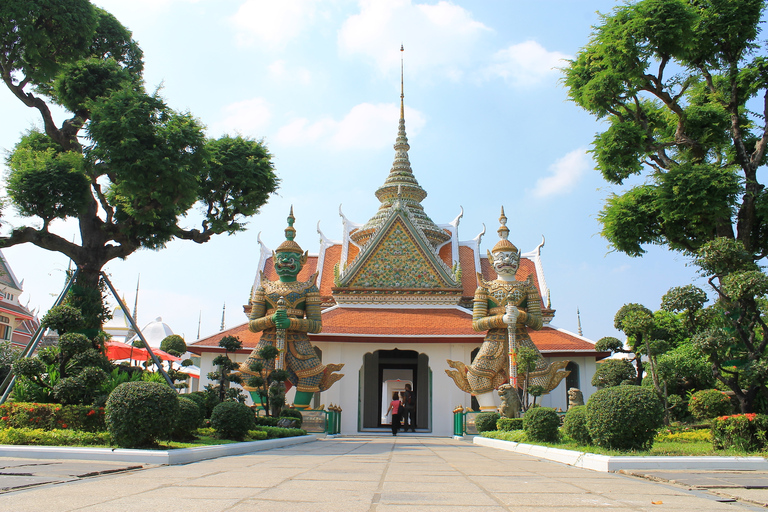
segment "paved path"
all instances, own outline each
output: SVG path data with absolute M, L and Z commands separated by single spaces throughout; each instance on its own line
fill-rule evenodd
M 532 457 L 449 439 L 424 437 L 349 437 L 326 440 L 285 448 L 176 466 L 146 467 L 121 473 L 103 473 L 110 470 L 109 464 L 99 463 L 49 461 L 54 469 L 57 463 L 84 466 L 78 469 L 59 467 L 59 475 L 76 476 L 51 483 L 0 494 L 0 511 L 28 512 L 167 511 L 204 512 L 299 511 L 303 512 L 344 511 L 386 512 L 401 511 L 601 511 L 608 509 L 623 511 L 727 511 L 766 510 L 753 505 L 716 496 L 711 491 L 652 481 L 628 475 L 600 473 L 536 459 Z M 78 478 L 88 464 L 103 472 L 97 476 Z M 33 462 L 3 459 L 0 466 L 18 469 L 20 464 Z

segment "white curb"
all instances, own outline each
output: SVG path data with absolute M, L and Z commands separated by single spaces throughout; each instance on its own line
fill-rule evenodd
M 30 459 L 53 459 L 127 462 L 166 465 L 184 464 L 208 459 L 249 453 L 316 441 L 318 436 L 312 435 L 237 443 L 170 450 L 149 450 L 76 447 L 56 447 L 42 446 L 0 445 L 0 457 L 12 457 Z
M 476 436 L 473 440 L 473 444 L 520 453 L 581 468 L 604 472 L 616 472 L 622 470 L 649 470 L 653 469 L 670 470 L 688 469 L 703 470 L 768 470 L 768 460 L 762 457 L 696 456 L 609 456 L 520 443 Z

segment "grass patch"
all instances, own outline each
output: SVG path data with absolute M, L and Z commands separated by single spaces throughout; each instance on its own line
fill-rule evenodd
M 677 432 L 663 432 L 657 436 L 651 449 L 644 451 L 625 451 L 611 450 L 591 445 L 582 445 L 560 432 L 560 442 L 552 443 L 546 443 L 529 441 L 524 431 L 518 430 L 509 432 L 497 431 L 489 431 L 481 433 L 482 437 L 550 447 L 611 456 L 757 456 L 768 457 L 768 451 L 758 452 L 745 452 L 734 449 L 722 450 L 715 450 L 712 446 L 708 430 L 701 430 Z

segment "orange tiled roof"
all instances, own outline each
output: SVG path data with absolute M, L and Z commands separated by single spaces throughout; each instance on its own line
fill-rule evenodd
M 595 352 L 594 344 L 566 331 L 549 326 L 546 326 L 537 331 L 529 330 L 529 334 L 532 340 L 541 352 L 590 352 L 600 354 L 599 352 Z M 606 352 L 605 356 L 609 355 Z
M 450 268 L 451 268 L 453 264 L 452 259 L 452 250 L 451 243 L 445 243 L 440 249 L 438 255 L 441 260 Z
M 473 297 L 476 289 L 477 289 L 477 282 L 476 273 L 474 252 L 471 247 L 463 246 L 459 246 L 459 259 L 462 271 L 462 279 L 463 295 L 467 297 Z
M 218 345 L 221 339 L 226 336 L 236 336 L 243 344 L 243 348 L 237 352 L 244 353 L 249 353 L 257 344 L 262 334 L 249 331 L 247 322 L 245 323 L 220 332 L 206 338 L 201 339 L 187 346 L 189 351 L 198 355 L 204 352 L 225 352 Z
M 471 312 L 463 309 L 433 308 L 408 309 L 402 308 L 360 308 L 338 307 L 327 310 L 322 316 L 323 330 L 319 336 L 328 335 L 394 336 L 430 336 L 434 337 L 449 336 L 479 336 L 471 327 Z
M 332 294 L 331 290 L 334 285 L 334 266 L 340 261 L 342 245 L 336 244 L 326 249 L 323 263 L 322 282 L 318 283 L 319 290 L 322 297 L 330 297 Z

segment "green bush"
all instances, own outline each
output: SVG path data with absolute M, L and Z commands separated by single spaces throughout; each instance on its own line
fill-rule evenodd
M 592 395 L 587 404 L 587 427 L 593 443 L 604 448 L 620 450 L 639 450 L 651 448 L 657 430 L 663 423 L 663 407 L 661 401 L 653 390 L 637 386 L 616 386 L 599 390 Z
M 251 430 L 266 432 L 268 440 L 269 439 L 292 437 L 307 435 L 307 432 L 302 429 L 294 428 L 287 428 L 264 426 L 256 426 Z
M 202 410 L 199 405 L 192 400 L 183 396 L 179 396 L 179 413 L 176 418 L 172 435 L 172 439 L 180 441 L 194 439 L 194 432 L 202 425 L 203 419 L 203 415 Z
M 523 423 L 523 418 L 507 418 L 501 417 L 496 421 L 497 430 L 504 431 L 522 430 L 524 428 Z
M 65 429 L 92 432 L 106 432 L 105 411 L 103 407 L 76 405 L 44 404 L 16 402 L 8 402 L 0 406 L 0 424 L 4 427 L 51 430 L 58 429 Z
M 716 418 L 712 420 L 711 436 L 714 449 L 726 449 L 733 448 L 748 452 L 762 450 L 768 447 L 768 416 L 760 414 L 741 414 Z
M 273 427 L 277 426 L 277 422 L 279 421 L 279 418 L 268 416 L 255 416 L 255 425 L 260 426 L 269 426 Z
M 254 425 L 254 412 L 247 405 L 237 402 L 221 402 L 214 408 L 210 419 L 211 427 L 215 430 L 218 437 L 226 439 L 237 440 L 243 440 L 249 430 L 253 429 Z
M 486 431 L 496 430 L 497 428 L 496 424 L 498 419 L 501 417 L 499 413 L 495 412 L 489 412 L 487 413 L 481 413 L 476 416 L 475 421 L 475 425 L 478 432 L 479 433 Z
M 727 415 L 733 412 L 733 408 L 729 397 L 722 391 L 715 389 L 708 389 L 693 393 L 689 399 L 688 408 L 690 412 L 697 420 L 704 421 L 717 417 Z
M 88 432 L 69 430 L 51 430 L 10 427 L 0 430 L 0 444 L 5 445 L 28 445 L 51 446 L 71 446 L 110 445 L 110 435 L 106 432 Z
M 556 442 L 558 439 L 559 417 L 554 409 L 545 407 L 530 408 L 523 416 L 523 429 L 530 440 L 542 442 Z
M 176 392 L 166 385 L 152 382 L 129 382 L 119 385 L 110 395 L 106 404 L 106 424 L 114 443 L 121 447 L 128 448 L 144 447 L 153 445 L 159 439 L 170 439 L 174 426 L 175 420 L 179 412 L 179 401 Z
M 287 408 L 281 411 L 280 416 L 282 419 L 283 417 L 290 418 L 296 420 L 296 425 L 295 423 L 296 428 L 301 428 L 303 419 L 300 410 Z
M 587 409 L 585 405 L 570 407 L 565 416 L 563 426 L 563 432 L 581 445 L 590 445 L 592 442 L 587 426 Z

